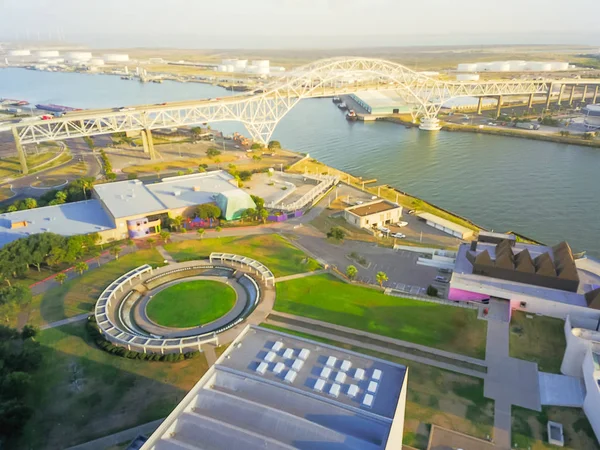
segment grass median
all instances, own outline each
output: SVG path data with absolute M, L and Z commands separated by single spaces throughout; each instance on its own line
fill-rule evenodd
M 483 359 L 485 355 L 486 331 L 486 322 L 477 319 L 477 311 L 440 304 L 384 295 L 381 291 L 345 283 L 330 275 L 316 275 L 277 283 L 277 297 L 274 310 L 293 314 L 361 330 L 439 349 Z

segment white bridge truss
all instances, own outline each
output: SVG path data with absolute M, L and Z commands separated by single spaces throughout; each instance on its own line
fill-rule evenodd
M 574 81 L 531 80 L 509 81 L 449 82 L 432 78 L 416 72 L 396 63 L 378 59 L 355 57 L 346 57 L 320 60 L 297 69 L 265 87 L 260 91 L 218 99 L 178 102 L 159 105 L 148 105 L 130 108 L 126 111 L 109 110 L 90 110 L 69 113 L 60 118 L 16 124 L 13 132 L 21 144 L 27 144 L 120 132 L 178 127 L 225 121 L 238 121 L 244 124 L 253 139 L 264 144 L 268 143 L 277 124 L 301 99 L 336 95 L 374 89 L 394 89 L 405 102 L 413 107 L 413 119 L 417 117 L 432 119 L 436 117 L 442 105 L 449 100 L 459 97 L 476 97 L 541 94 L 551 94 L 552 84 L 570 84 Z M 598 80 L 590 80 L 592 84 L 599 84 Z M 577 84 L 583 84 L 583 80 L 577 80 Z

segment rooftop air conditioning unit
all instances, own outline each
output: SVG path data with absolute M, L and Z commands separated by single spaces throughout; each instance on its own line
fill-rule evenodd
M 199 186 L 193 186 L 193 190 L 194 192 L 198 192 L 201 191 L 201 187 Z
M 173 192 L 173 195 L 177 197 L 181 195 L 181 191 L 179 190 L 177 190 Z

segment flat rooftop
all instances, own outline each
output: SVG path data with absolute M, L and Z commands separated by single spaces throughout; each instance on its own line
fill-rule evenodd
M 421 219 L 435 223 L 443 227 L 460 233 L 473 232 L 473 230 L 453 222 L 430 213 L 425 212 L 417 214 L 417 217 L 421 218 Z
M 473 267 L 465 255 L 470 249 L 470 244 L 461 244 L 457 253 L 455 266 L 450 283 L 452 288 L 460 289 L 475 292 L 483 293 L 501 298 L 513 298 L 515 294 L 578 306 L 587 307 L 587 303 L 583 294 L 529 284 L 481 275 L 473 274 Z M 548 247 L 517 243 L 514 248 L 519 249 L 529 248 L 532 259 L 550 248 Z M 486 247 L 496 245 L 478 242 L 478 249 L 489 249 Z
M 385 91 L 364 91 L 353 94 L 372 108 L 395 107 L 402 106 L 406 106 L 405 100 L 393 90 Z
M 114 224 L 98 200 L 83 201 L 43 207 L 8 213 L 0 214 L 0 246 L 30 235 L 46 232 L 50 232 L 65 236 L 93 233 L 115 228 Z
M 320 343 L 258 327 L 248 326 L 209 370 L 144 445 L 143 450 L 158 449 L 280 449 L 341 449 L 372 450 L 385 448 L 406 376 L 406 367 Z
M 231 183 L 233 177 L 225 171 L 212 171 L 206 173 L 202 173 L 165 178 L 156 183 L 146 184 L 139 180 L 131 180 L 102 184 L 94 186 L 95 193 L 115 218 L 120 218 L 146 214 L 151 214 L 179 208 L 213 202 L 216 195 L 223 192 L 232 191 L 246 192 Z
M 356 215 L 362 217 L 395 209 L 400 208 L 400 206 L 385 200 L 380 200 L 373 202 L 362 205 L 354 206 L 346 209 Z

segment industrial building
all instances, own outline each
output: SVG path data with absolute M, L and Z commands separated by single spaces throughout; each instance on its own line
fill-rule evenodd
M 516 61 L 499 61 L 491 62 L 469 63 L 462 63 L 457 66 L 457 72 L 527 72 L 540 72 L 563 71 L 570 69 L 571 67 L 568 62 L 550 62 L 528 61 L 514 60 Z
M 402 215 L 402 207 L 386 200 L 377 200 L 372 202 L 361 204 L 344 209 L 344 217 L 347 222 L 359 228 L 372 229 L 386 225 L 399 222 Z
M 446 233 L 461 239 L 468 239 L 472 237 L 474 233 L 474 231 L 468 228 L 445 219 L 430 213 L 420 213 L 416 216 L 422 220 L 428 225 L 433 227 Z
M 600 299 L 595 301 L 592 293 L 600 286 L 600 263 L 590 258 L 574 258 L 571 250 L 567 243 L 563 242 L 552 247 L 518 242 L 508 238 L 498 243 L 485 239 L 461 245 L 457 253 L 454 270 L 450 283 L 448 299 L 456 301 L 481 301 L 493 298 L 509 302 L 510 309 L 564 319 L 569 315 L 584 319 L 600 320 Z
M 43 232 L 51 232 L 66 236 L 95 233 L 99 234 L 103 242 L 113 239 L 118 240 L 148 236 L 160 232 L 161 224 L 166 218 L 180 216 L 189 217 L 194 215 L 195 208 L 200 204 L 215 203 L 221 208 L 223 218 L 227 220 L 238 220 L 243 211 L 256 206 L 249 194 L 238 187 L 234 178 L 225 171 L 214 171 L 205 173 L 166 178 L 155 184 L 145 184 L 138 180 L 131 180 L 95 185 L 90 200 L 8 213 L 0 214 L 0 246 L 20 238 Z
M 584 108 L 583 113 L 585 115 L 584 120 L 584 124 L 587 128 L 591 130 L 595 130 L 600 129 L 600 104 L 591 104 L 593 105 L 588 105 Z
M 377 115 L 406 114 L 410 114 L 414 109 L 412 105 L 407 105 L 403 98 L 394 91 L 366 91 L 353 94 L 349 96 L 370 114 Z
M 407 367 L 321 343 L 254 326 L 247 326 L 145 443 L 141 450 L 178 449 L 280 449 L 301 448 L 373 450 L 402 448 L 408 372 Z
M 216 66 L 216 70 L 219 72 L 244 73 L 260 75 L 269 75 L 273 73 L 285 72 L 285 68 L 278 66 L 271 66 L 269 60 L 252 60 L 249 64 L 248 60 L 234 58 L 232 59 L 223 59 L 220 64 Z

